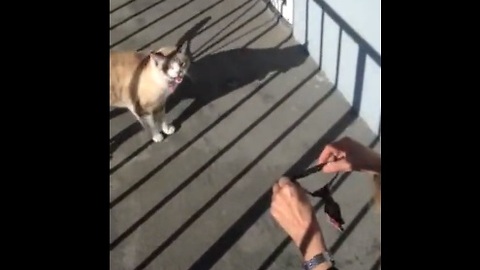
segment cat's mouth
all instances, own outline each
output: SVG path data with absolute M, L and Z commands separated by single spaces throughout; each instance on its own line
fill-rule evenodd
M 172 93 L 176 88 L 183 80 L 183 76 L 180 76 L 180 75 L 176 77 L 170 77 L 169 84 L 169 89 Z
M 183 76 L 179 75 L 175 77 L 171 76 L 169 76 L 170 83 L 173 83 L 178 85 L 179 84 L 183 81 Z
M 179 84 L 180 83 L 183 81 L 183 76 L 176 76 L 178 77 L 174 78 L 175 83 Z

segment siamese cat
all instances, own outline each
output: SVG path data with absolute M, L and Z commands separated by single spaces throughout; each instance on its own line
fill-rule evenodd
M 185 51 L 186 46 L 180 45 L 176 47 L 167 46 L 151 52 L 147 54 L 135 51 L 110 51 L 110 106 L 128 109 L 142 125 L 146 129 L 150 131 L 153 142 L 159 142 L 163 140 L 164 136 L 160 131 L 167 135 L 172 135 L 175 131 L 175 127 L 167 122 L 165 108 L 167 98 L 177 87 L 183 80 L 190 65 L 190 60 Z

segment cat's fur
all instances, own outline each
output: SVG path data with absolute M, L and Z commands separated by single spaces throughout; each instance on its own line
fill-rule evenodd
M 190 59 L 182 48 L 186 46 L 179 45 L 178 47 L 163 47 L 155 51 L 148 54 L 134 51 L 110 52 L 110 106 L 114 107 L 127 108 L 136 118 L 142 125 L 150 131 L 154 142 L 158 142 L 162 141 L 164 137 L 160 131 L 158 124 L 160 122 L 162 131 L 167 135 L 175 133 L 175 127 L 167 123 L 165 113 L 165 105 L 167 96 L 172 93 L 175 89 L 182 81 L 190 65 Z

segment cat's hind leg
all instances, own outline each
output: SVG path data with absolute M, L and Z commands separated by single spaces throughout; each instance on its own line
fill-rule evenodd
M 146 129 L 147 128 L 144 122 L 144 121 L 137 113 L 134 106 L 132 105 L 126 107 L 128 108 L 128 109 L 136 119 L 142 126 L 142 127 Z
M 152 140 L 155 142 L 161 142 L 164 138 L 164 137 L 160 132 L 158 127 L 154 119 L 153 113 L 149 113 L 140 117 L 133 106 L 127 106 L 130 111 L 140 123 L 144 129 L 148 129 L 150 132 L 152 136 Z

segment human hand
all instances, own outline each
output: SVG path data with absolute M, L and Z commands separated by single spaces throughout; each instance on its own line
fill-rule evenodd
M 318 163 L 327 163 L 322 170 L 326 173 L 340 172 L 353 171 L 366 171 L 379 174 L 381 169 L 381 156 L 369 148 L 348 137 L 345 137 L 326 146 L 319 156 Z
M 272 192 L 272 199 L 270 211 L 273 217 L 276 221 L 291 238 L 294 243 L 299 247 L 302 254 L 307 258 L 325 250 L 323 242 L 323 236 L 313 210 L 313 208 L 308 199 L 304 190 L 299 186 L 286 177 L 282 177 L 278 182 L 273 185 Z

